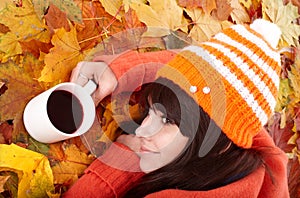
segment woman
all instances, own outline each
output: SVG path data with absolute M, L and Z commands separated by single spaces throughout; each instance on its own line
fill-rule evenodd
M 106 61 L 110 67 L 103 62 L 80 63 L 73 73 L 71 80 L 83 85 L 88 78 L 94 78 L 99 84 L 99 89 L 94 96 L 96 103 L 114 90 L 112 97 L 117 97 L 117 93 L 126 90 L 134 90 L 144 84 L 151 82 L 146 88 L 145 95 L 145 106 L 148 114 L 133 135 L 121 135 L 108 151 L 91 165 L 82 176 L 64 196 L 69 197 L 207 197 L 289 197 L 286 170 L 287 158 L 281 150 L 275 146 L 270 137 L 262 127 L 272 112 L 278 87 L 278 77 L 280 70 L 280 57 L 275 48 L 278 42 L 280 32 L 275 25 L 262 20 L 257 20 L 249 27 L 235 25 L 213 37 L 210 41 L 194 46 L 187 47 L 178 53 L 165 51 L 152 53 L 140 54 L 133 52 L 128 52 L 117 57 L 111 62 L 107 61 L 107 57 L 98 57 L 94 61 Z M 273 32 L 273 36 L 264 37 L 265 29 Z

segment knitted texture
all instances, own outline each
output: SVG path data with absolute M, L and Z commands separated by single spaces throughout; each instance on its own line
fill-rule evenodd
M 279 85 L 280 61 L 280 55 L 272 45 L 265 40 L 263 36 L 248 26 L 238 25 L 234 25 L 216 35 L 208 41 L 201 43 L 197 46 L 189 46 L 185 48 L 171 61 L 157 72 L 157 77 L 164 77 L 169 79 L 180 85 L 187 93 L 193 97 L 196 101 L 209 115 L 214 120 L 227 136 L 237 145 L 244 148 L 250 148 L 252 144 L 253 138 L 268 120 L 274 109 Z M 273 24 L 270 26 L 277 30 L 277 26 Z M 264 21 L 263 23 L 270 25 L 271 23 Z

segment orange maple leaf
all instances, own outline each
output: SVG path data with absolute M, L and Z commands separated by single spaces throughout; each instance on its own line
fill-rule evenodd
M 49 53 L 45 55 L 44 62 L 45 60 L 45 65 L 38 80 L 41 82 L 57 83 L 61 82 L 65 82 L 69 80 L 69 76 L 71 71 L 77 64 L 79 62 L 83 60 L 85 56 L 85 52 L 82 52 L 77 39 L 77 34 L 74 25 L 68 33 L 64 28 L 58 29 L 52 38 L 52 43 L 55 47 L 51 48 Z

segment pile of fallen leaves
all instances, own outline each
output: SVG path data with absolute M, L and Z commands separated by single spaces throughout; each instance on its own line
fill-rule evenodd
M 104 133 L 94 133 L 84 138 L 90 138 L 96 140 L 92 148 L 80 138 L 75 138 L 53 144 L 43 144 L 32 139 L 28 134 L 23 126 L 22 115 L 25 106 L 30 99 L 58 83 L 68 81 L 70 73 L 79 61 L 91 59 L 94 53 L 103 54 L 115 54 L 129 49 L 133 50 L 146 51 L 179 48 L 187 44 L 191 41 L 195 42 L 204 41 L 216 33 L 232 24 L 247 24 L 258 18 L 264 18 L 277 24 L 283 32 L 278 48 L 282 51 L 282 61 L 283 65 L 279 100 L 276 108 L 277 112 L 266 127 L 272 135 L 276 144 L 286 152 L 290 159 L 288 174 L 291 197 L 300 197 L 299 179 L 300 173 L 299 159 L 300 145 L 299 135 L 300 129 L 300 88 L 299 9 L 300 3 L 296 0 L 227 0 L 201 0 L 197 1 L 189 0 L 119 0 L 0 0 L 0 197 L 58 197 L 65 191 L 79 178 L 90 163 L 105 149 L 107 142 L 114 140 L 120 131 L 119 127 L 113 118 L 112 107 L 113 102 L 108 98 L 97 107 L 97 116 L 99 123 L 90 130 Z M 135 104 L 136 98 L 132 96 L 130 109 L 134 118 L 139 116 L 139 110 Z

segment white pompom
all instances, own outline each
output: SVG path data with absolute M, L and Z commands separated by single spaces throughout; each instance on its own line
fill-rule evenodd
M 267 42 L 274 48 L 276 48 L 278 44 L 280 37 L 282 33 L 279 27 L 275 24 L 263 19 L 256 19 L 250 26 L 250 28 L 262 35 Z

